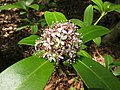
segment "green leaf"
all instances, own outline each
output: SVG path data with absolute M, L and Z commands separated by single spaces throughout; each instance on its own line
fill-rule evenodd
M 113 70 L 113 74 L 116 76 L 120 76 L 120 67 L 118 67 L 114 72 Z
M 19 1 L 15 4 L 20 7 L 18 8 L 21 9 L 27 10 L 27 8 L 25 4 L 25 1 Z
M 58 6 L 57 3 L 53 2 L 49 2 L 49 7 L 53 7 L 54 8 Z
M 111 3 L 107 1 L 105 2 L 104 3 L 104 11 L 106 12 L 110 12 L 111 11 L 110 8 Z
M 98 7 L 101 13 L 103 12 L 104 6 L 102 0 L 92 0 Z
M 36 25 L 32 25 L 31 27 L 33 35 L 34 33 L 35 35 L 38 31 L 38 25 L 34 24 Z
M 87 26 L 92 24 L 93 18 L 93 7 L 94 6 L 90 5 L 85 9 L 84 16 L 84 25 L 86 25 Z
M 108 70 L 111 70 L 112 68 L 113 67 L 109 65 L 113 62 L 113 58 L 109 55 L 106 54 L 104 55 L 105 65 Z
M 112 11 L 116 11 L 116 12 L 120 13 L 120 4 L 112 4 L 111 3 L 110 8 Z
M 120 61 L 115 61 L 110 64 L 111 65 L 120 66 Z
M 37 4 L 33 4 L 28 7 L 35 9 L 33 10 L 39 10 L 39 5 Z
M 24 38 L 18 42 L 18 44 L 22 44 L 27 45 L 34 46 L 37 39 L 41 37 L 37 35 L 31 35 L 28 37 Z
M 82 21 L 78 19 L 70 19 L 71 22 L 76 24 L 77 25 L 81 27 L 84 27 L 85 26 L 83 21 Z
M 82 58 L 79 60 L 74 64 L 73 65 L 74 68 L 78 74 L 82 79 L 88 88 L 88 89 L 95 90 L 118 90 L 119 87 L 120 89 L 120 81 L 110 72 L 100 64 L 97 62 L 96 62 L 93 60 L 86 58 Z
M 1 6 L 0 5 L 0 10 L 6 10 L 16 8 L 20 8 L 18 5 L 14 4 L 9 4 Z
M 82 42 L 80 49 L 86 49 L 87 47 L 87 45 L 86 45 L 83 43 Z
M 26 58 L 16 63 L 8 68 L 0 74 L 0 90 L 43 90 L 43 89 L 50 77 L 54 69 L 54 63 L 50 63 L 49 61 L 42 58 L 36 57 L 37 56 L 33 56 Z
M 85 50 L 81 50 L 78 52 L 76 53 L 78 54 L 85 57 L 90 58 L 91 58 L 90 54 L 88 54 Z
M 21 15 L 26 14 L 26 12 L 21 11 L 20 14 Z
M 30 26 L 31 25 L 26 25 L 24 26 L 19 27 L 15 30 L 17 31 L 21 30 Z
M 34 1 L 35 0 L 25 0 L 25 2 L 26 6 L 27 6 L 31 5 Z
M 33 22 L 32 22 L 27 18 L 25 18 L 21 20 L 31 23 L 29 24 L 33 24 Z
M 42 28 L 43 27 L 46 25 L 46 21 L 43 21 L 40 23 Z
M 94 41 L 96 45 L 100 46 L 101 42 L 101 37 L 99 37 L 92 40 Z
M 56 23 L 58 21 L 59 22 L 68 20 L 66 18 L 62 13 L 58 12 L 52 12 L 46 11 L 44 14 L 45 19 L 48 25 L 49 26 L 53 24 L 51 23 Z
M 96 26 L 91 25 L 89 26 L 83 27 L 77 31 L 81 34 L 81 36 L 84 43 L 85 43 L 96 38 L 104 35 L 109 33 L 110 31 L 110 30 L 102 26 L 94 25 Z
M 23 1 L 19 1 L 14 4 L 9 4 L 2 6 L 0 6 L 0 10 L 6 10 L 15 8 L 24 9 L 26 10 L 25 2 Z
M 101 12 L 100 8 L 98 6 L 94 5 L 93 8 L 94 8 L 100 12 Z

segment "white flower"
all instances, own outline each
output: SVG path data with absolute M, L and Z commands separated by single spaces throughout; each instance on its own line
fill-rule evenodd
M 79 51 L 80 47 L 81 42 L 82 44 L 82 40 L 80 40 L 80 35 L 77 31 L 77 27 L 73 24 L 69 22 L 60 23 L 56 22 L 58 23 L 51 24 L 53 25 L 48 28 L 47 28 L 44 30 L 41 38 L 35 42 L 35 49 L 36 51 L 40 50 L 44 50 L 46 52 L 43 55 L 44 58 L 46 58 L 51 61 L 57 62 L 66 59 L 66 61 L 70 63 L 70 64 L 75 62 L 75 58 L 77 57 L 77 51 Z

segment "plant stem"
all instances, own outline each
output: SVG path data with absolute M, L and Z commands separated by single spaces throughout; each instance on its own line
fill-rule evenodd
M 108 13 L 104 12 L 102 12 L 100 17 L 98 19 L 94 24 L 95 26 L 103 17 L 104 16 Z

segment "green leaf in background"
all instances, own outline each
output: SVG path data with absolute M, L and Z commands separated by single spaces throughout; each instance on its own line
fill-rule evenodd
M 118 67 L 114 72 L 113 70 L 113 74 L 116 76 L 120 76 L 120 67 Z
M 112 11 L 116 11 L 116 12 L 120 13 L 120 4 L 112 4 L 111 3 L 110 8 Z
M 97 5 L 101 13 L 103 12 L 104 6 L 102 0 L 90 0 L 92 1 Z
M 48 26 L 52 25 L 52 24 L 57 22 L 58 21 L 59 22 L 68 20 L 66 18 L 62 13 L 58 12 L 52 12 L 46 11 L 44 14 L 45 19 L 48 25 Z
M 111 65 L 120 66 L 120 61 L 115 61 L 110 64 Z
M 74 64 L 73 65 L 74 68 L 78 74 L 82 79 L 88 88 L 88 89 L 93 90 L 118 90 L 120 87 L 120 81 L 110 72 L 100 64 L 97 62 L 95 62 L 95 61 L 88 58 L 82 58 L 82 56 L 80 60 L 79 60 Z
M 49 2 L 49 6 L 55 8 L 53 7 L 57 7 L 58 6 L 56 2 Z
M 80 27 L 84 27 L 85 26 L 83 21 L 82 21 L 78 19 L 70 19 L 71 22 L 74 23 Z
M 29 24 L 33 24 L 34 23 L 29 20 L 31 19 L 25 18 L 21 20 L 31 23 Z
M 104 4 L 104 11 L 106 12 L 110 12 L 111 11 L 110 8 L 111 3 L 107 1 L 105 1 Z
M 84 16 L 84 25 L 87 26 L 92 24 L 93 18 L 93 7 L 94 6 L 90 5 L 85 9 Z
M 16 2 L 16 5 L 20 7 L 18 8 L 21 9 L 27 10 L 27 8 L 25 4 L 25 1 L 21 1 L 23 0 Z
M 87 45 L 86 45 L 83 43 L 82 42 L 80 49 L 86 49 L 87 47 Z
M 42 58 L 36 57 L 37 56 L 33 56 L 26 58 L 16 63 L 5 70 L 0 74 L 0 90 L 43 90 L 43 89 L 50 77 L 54 69 L 54 63 L 50 63 L 49 61 Z
M 26 12 L 22 11 L 20 11 L 20 15 L 26 14 Z
M 91 25 L 89 26 L 83 27 L 77 31 L 81 34 L 81 36 L 84 43 L 85 43 L 96 38 L 104 35 L 109 33 L 110 31 L 110 30 L 102 26 L 94 25 L 96 26 Z
M 101 12 L 100 8 L 98 6 L 94 5 L 93 8 L 99 11 L 100 12 Z
M 37 35 L 31 35 L 28 37 L 24 38 L 18 42 L 18 44 L 22 44 L 27 45 L 34 46 L 37 39 L 41 37 Z
M 15 8 L 24 9 L 26 10 L 25 2 L 23 1 L 19 1 L 13 4 L 9 4 L 1 6 L 0 5 L 0 10 L 6 10 Z
M 30 26 L 31 25 L 26 25 L 24 26 L 19 27 L 15 30 L 17 31 L 21 30 Z
M 109 65 L 113 62 L 113 58 L 109 55 L 107 54 L 104 55 L 105 65 L 108 70 L 111 70 L 112 68 L 113 67 Z
M 0 5 L 0 10 L 6 10 L 16 8 L 20 8 L 18 5 L 14 4 L 9 4 L 1 6 Z
M 32 33 L 35 34 L 38 32 L 38 25 L 35 24 L 35 25 L 30 26 L 32 30 Z
M 81 50 L 78 52 L 76 53 L 78 54 L 85 57 L 90 58 L 92 58 L 90 54 L 88 54 L 85 50 Z
M 34 2 L 34 0 L 25 0 L 26 7 L 27 6 L 28 6 Z
M 28 7 L 30 7 L 34 9 L 35 10 L 39 10 L 39 5 L 37 4 L 33 4 Z
M 99 37 L 92 40 L 94 41 L 96 45 L 100 46 L 101 42 L 101 37 Z

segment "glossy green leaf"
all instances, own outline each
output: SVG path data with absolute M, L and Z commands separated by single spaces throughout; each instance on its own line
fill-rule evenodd
M 92 24 L 93 18 L 93 7 L 94 6 L 90 5 L 85 9 L 84 16 L 84 25 L 87 26 Z
M 101 42 L 101 37 L 99 37 L 92 40 L 94 41 L 96 45 L 100 46 Z
M 24 38 L 17 43 L 20 44 L 21 44 L 33 46 L 35 45 L 36 40 L 40 38 L 40 36 L 36 35 L 31 35 L 28 37 Z
M 34 9 L 35 10 L 39 10 L 39 5 L 37 4 L 33 4 L 28 7 L 30 7 Z
M 109 65 L 113 62 L 113 58 L 109 55 L 107 54 L 104 55 L 105 65 L 108 70 L 111 70 L 112 68 L 113 67 Z
M 120 4 L 112 4 L 111 3 L 110 8 L 112 11 L 116 11 L 116 12 L 120 13 Z
M 74 23 L 80 27 L 84 27 L 85 26 L 83 21 L 82 21 L 78 19 L 70 19 L 71 22 Z
M 33 35 L 34 33 L 35 35 L 38 31 L 38 25 L 34 24 L 36 25 L 32 25 L 31 27 Z
M 36 57 L 37 56 L 33 56 L 26 58 L 16 63 L 8 68 L 0 74 L 0 90 L 43 90 L 43 89 L 50 77 L 54 69 L 54 63 L 50 63 L 49 61 L 42 58 Z
M 81 50 L 78 52 L 76 53 L 78 54 L 85 57 L 90 58 L 91 58 L 90 54 L 88 54 L 85 50 Z
M 113 74 L 116 76 L 120 76 L 120 67 L 118 67 L 114 72 L 113 70 Z
M 104 6 L 102 0 L 92 0 L 99 8 L 100 12 L 103 12 Z
M 53 24 L 51 23 L 56 23 L 58 21 L 59 22 L 68 20 L 66 18 L 62 13 L 58 12 L 52 12 L 46 11 L 44 14 L 45 19 L 48 25 L 49 26 Z
M 109 33 L 110 31 L 110 30 L 102 26 L 94 25 L 96 26 L 91 25 L 89 26 L 83 27 L 77 31 L 81 34 L 81 36 L 84 43 L 85 43 L 96 38 L 104 35 Z
M 120 81 L 110 72 L 100 64 L 97 62 L 96 62 L 93 60 L 86 58 L 82 58 L 79 60 L 74 64 L 73 65 L 74 68 L 78 74 L 82 79 L 88 88 L 88 89 L 93 90 L 118 90 L 120 87 Z

